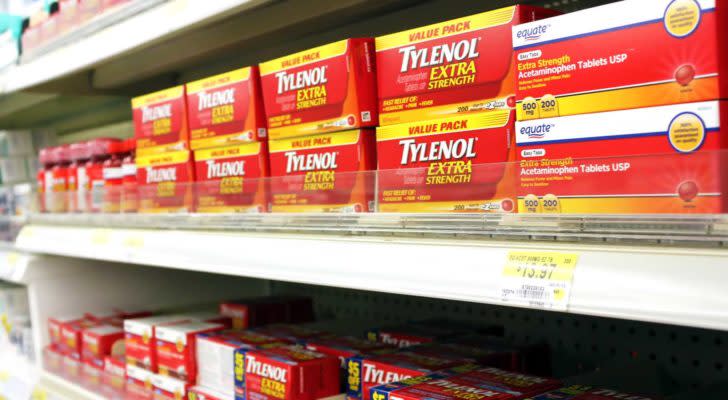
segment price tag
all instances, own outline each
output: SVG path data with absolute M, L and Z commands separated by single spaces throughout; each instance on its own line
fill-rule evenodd
M 505 303 L 555 310 L 567 311 L 574 272 L 578 259 L 578 254 L 570 253 L 531 251 L 510 251 L 502 272 L 500 291 L 501 300 Z
M 140 235 L 130 235 L 126 237 L 125 237 L 123 242 L 124 246 L 131 248 L 142 248 L 144 244 L 144 240 L 142 236 Z
M 91 234 L 91 238 L 92 244 L 97 245 L 105 245 L 109 243 L 110 239 L 110 231 L 105 229 L 95 229 Z

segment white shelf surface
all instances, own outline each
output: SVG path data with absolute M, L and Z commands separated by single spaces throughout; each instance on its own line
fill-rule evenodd
M 727 248 L 628 246 L 565 243 L 425 238 L 247 233 L 218 231 L 114 229 L 52 226 L 26 226 L 17 238 L 16 247 L 23 251 L 215 273 L 456 300 L 505 305 L 500 296 L 503 269 L 509 252 L 519 250 L 573 253 L 579 255 L 567 311 L 573 313 L 716 329 L 728 331 L 728 299 L 724 294 L 724 283 L 728 275 Z
M 0 77 L 0 94 L 18 91 L 91 67 L 101 62 L 120 56 L 125 53 L 178 33 L 195 28 L 200 25 L 266 2 L 268 0 L 217 0 L 213 1 L 195 0 L 169 0 L 156 6 L 143 11 L 132 17 L 109 26 L 70 44 L 49 52 L 30 61 L 7 69 Z

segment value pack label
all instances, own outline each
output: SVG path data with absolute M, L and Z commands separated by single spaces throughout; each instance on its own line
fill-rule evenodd
M 377 128 L 378 171 L 378 208 L 380 212 L 511 212 L 515 211 L 517 182 L 514 165 L 506 163 L 515 160 L 515 147 L 512 142 L 515 116 L 513 110 L 501 110 L 496 112 L 447 117 L 443 119 L 409 123 Z
M 513 52 L 511 41 L 511 26 L 550 15 L 555 12 L 527 6 L 512 6 L 375 38 L 378 75 L 379 110 L 380 126 L 389 125 L 493 110 L 510 109 L 515 106 Z
M 268 182 L 265 178 L 269 175 L 267 142 L 254 142 L 243 144 L 195 151 L 195 174 L 197 178 L 197 212 L 266 212 L 268 204 L 267 193 Z
M 376 97 L 376 74 L 374 60 L 374 43 L 370 37 L 344 40 L 297 53 L 260 64 L 261 81 L 270 137 L 272 139 L 303 136 L 358 128 L 375 126 L 377 122 Z
M 177 86 L 172 88 L 131 99 L 137 155 L 178 151 L 188 149 L 188 142 L 189 136 L 185 90 L 185 86 Z
M 190 150 L 137 156 L 136 160 L 139 201 L 139 211 L 147 213 L 172 212 L 190 212 L 193 208 L 193 195 L 192 184 L 195 180 L 194 169 Z
M 518 122 L 516 126 L 519 168 L 519 211 L 527 213 L 721 213 L 726 211 L 725 185 L 727 181 L 724 174 L 728 141 L 719 121 L 728 119 L 725 102 L 712 101 L 543 119 Z
M 726 87 L 721 78 L 722 70 L 720 56 L 722 49 L 719 15 L 723 11 L 716 8 L 716 0 L 629 0 L 592 8 L 514 27 L 512 31 L 515 54 L 517 107 L 519 120 L 524 120 L 719 99 Z
M 271 195 L 271 212 L 363 212 L 373 209 L 374 187 L 374 175 L 366 172 L 375 168 L 376 163 L 375 136 L 373 130 L 365 129 L 270 141 Z
M 265 117 L 262 100 L 259 71 L 257 66 L 244 68 L 192 82 L 186 84 L 187 101 L 190 133 L 190 148 L 194 150 L 205 148 L 227 146 L 235 144 L 261 140 L 265 140 L 267 133 Z

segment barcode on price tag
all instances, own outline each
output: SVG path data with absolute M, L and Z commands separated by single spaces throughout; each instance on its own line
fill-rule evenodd
M 525 251 L 510 251 L 508 255 L 501 277 L 500 296 L 504 303 L 556 310 L 567 311 L 574 272 L 578 259 L 578 255 L 572 253 Z

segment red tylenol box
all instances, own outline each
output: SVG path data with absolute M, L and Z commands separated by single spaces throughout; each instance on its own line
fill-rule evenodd
M 270 138 L 277 139 L 310 135 L 366 127 L 377 126 L 376 97 L 376 73 L 374 63 L 374 42 L 369 38 L 344 40 L 303 51 L 260 64 L 261 82 Z
M 510 109 L 515 106 L 513 48 L 511 42 L 511 26 L 553 15 L 555 11 L 527 6 L 512 6 L 457 19 L 421 27 L 376 38 L 380 126 L 419 121 L 494 110 Z
M 266 139 L 267 135 L 266 123 L 262 100 L 259 71 L 257 66 L 243 68 L 185 84 L 186 85 L 189 125 L 190 131 L 190 148 L 194 150 L 205 148 L 227 146 Z
M 185 86 L 177 86 L 172 88 L 142 96 L 132 99 L 132 107 L 136 144 L 138 155 L 185 150 L 189 149 L 188 143 L 189 133 L 186 109 Z

